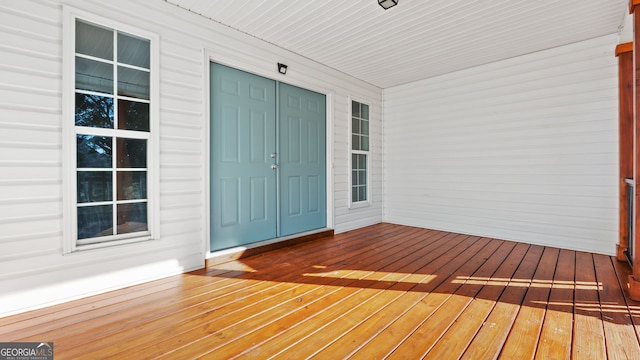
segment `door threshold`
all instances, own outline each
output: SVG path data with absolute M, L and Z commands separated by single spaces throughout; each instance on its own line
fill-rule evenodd
M 294 234 L 289 236 L 261 241 L 246 245 L 212 252 L 210 252 L 205 260 L 205 267 L 208 267 L 248 257 L 262 253 L 322 238 L 334 235 L 334 229 L 322 228 L 302 233 Z

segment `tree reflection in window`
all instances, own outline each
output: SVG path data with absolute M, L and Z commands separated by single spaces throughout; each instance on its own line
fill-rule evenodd
M 113 98 L 102 96 L 77 93 L 75 101 L 75 125 L 78 126 L 105 128 L 113 128 L 114 118 L 114 105 Z
M 77 135 L 77 168 L 112 168 L 112 138 L 110 137 L 87 135 Z
M 113 235 L 113 207 L 110 205 L 103 205 L 99 206 L 78 207 L 78 239 L 83 239 L 95 237 L 99 237 Z

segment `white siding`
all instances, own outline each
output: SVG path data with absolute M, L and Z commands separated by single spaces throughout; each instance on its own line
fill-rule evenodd
M 627 11 L 624 15 L 623 19 L 619 33 L 619 38 L 618 43 L 623 44 L 621 43 L 632 42 L 633 40 L 633 16 Z
M 617 142 L 617 61 L 613 53 L 618 37 L 615 34 L 490 64 L 384 90 L 384 187 L 385 221 L 389 222 L 614 255 L 618 235 Z
M 381 90 L 324 66 L 161 1 L 125 0 L 100 1 L 72 0 L 63 2 L 82 10 L 160 35 L 160 124 L 159 143 L 160 227 L 159 240 L 63 255 L 63 177 L 62 130 L 64 121 L 73 121 L 62 117 L 62 89 L 63 17 L 62 1 L 53 0 L 0 2 L 0 289 L 0 316 L 105 291 L 203 266 L 208 223 L 206 204 L 207 193 L 206 156 L 208 126 L 205 51 L 218 61 L 249 71 L 328 94 L 330 102 L 329 146 L 332 157 L 332 179 L 329 196 L 332 206 L 329 223 L 339 232 L 382 221 L 382 167 Z M 368 101 L 372 105 L 373 171 L 373 206 L 348 211 L 348 96 Z M 277 74 L 276 65 L 278 61 L 289 64 L 289 73 L 284 77 Z

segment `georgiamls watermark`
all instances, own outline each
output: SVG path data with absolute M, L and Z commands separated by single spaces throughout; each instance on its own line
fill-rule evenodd
M 53 342 L 0 342 L 0 360 L 53 360 L 54 356 L 53 346 Z

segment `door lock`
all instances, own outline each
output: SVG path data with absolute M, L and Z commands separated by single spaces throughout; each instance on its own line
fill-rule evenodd
M 272 164 L 271 167 L 271 169 L 275 170 L 279 168 L 279 165 L 277 164 Z

